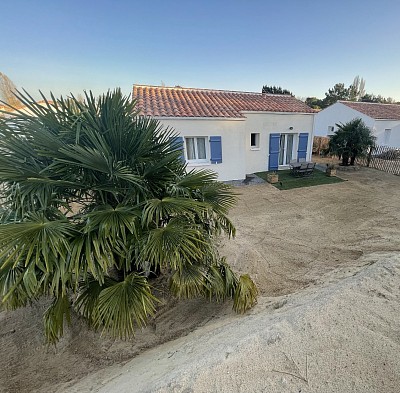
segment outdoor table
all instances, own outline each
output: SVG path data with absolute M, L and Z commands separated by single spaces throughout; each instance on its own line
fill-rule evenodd
M 289 164 L 291 171 L 291 172 L 294 176 L 299 177 L 297 176 L 306 177 L 311 176 L 314 170 L 315 164 L 315 163 L 307 161 L 302 161 L 304 162 L 294 162 Z M 309 166 L 312 165 L 312 167 Z
M 309 161 L 305 161 L 301 162 L 297 162 L 291 163 L 288 165 L 292 168 L 300 168 L 302 164 L 313 164 L 313 162 Z

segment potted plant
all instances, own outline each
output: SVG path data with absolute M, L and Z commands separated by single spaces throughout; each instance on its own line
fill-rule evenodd
M 331 163 L 325 165 L 327 165 L 326 171 L 326 175 L 329 176 L 336 176 L 336 168 L 335 164 Z
M 277 172 L 275 171 L 268 173 L 267 176 L 267 181 L 272 184 L 274 184 L 278 182 L 279 180 L 279 176 Z

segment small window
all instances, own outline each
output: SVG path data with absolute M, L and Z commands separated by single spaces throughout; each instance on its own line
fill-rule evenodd
M 259 139 L 260 141 L 260 133 L 251 133 L 251 136 L 250 147 L 253 149 L 259 148 L 260 146 Z
M 189 137 L 185 138 L 186 146 L 186 154 L 188 162 L 206 162 L 207 160 L 206 137 Z
M 334 126 L 328 126 L 328 135 L 330 135 L 334 134 Z

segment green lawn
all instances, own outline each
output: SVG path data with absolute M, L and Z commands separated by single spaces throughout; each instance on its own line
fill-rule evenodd
M 307 187 L 319 185 L 324 184 L 329 184 L 343 182 L 344 180 L 338 177 L 329 177 L 323 172 L 318 170 L 314 170 L 313 175 L 309 177 L 302 178 L 296 177 L 290 174 L 290 170 L 284 170 L 278 171 L 279 177 L 279 182 L 273 185 L 277 188 L 281 190 L 287 190 L 295 188 L 303 187 Z M 267 174 L 270 172 L 257 172 L 256 175 L 265 180 L 267 180 Z

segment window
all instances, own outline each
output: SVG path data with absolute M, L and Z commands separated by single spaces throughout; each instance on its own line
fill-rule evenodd
M 251 133 L 251 138 L 250 145 L 251 149 L 258 149 L 260 146 L 259 139 L 260 141 L 260 133 Z
M 391 129 L 385 129 L 384 134 L 384 145 L 389 145 L 390 138 L 391 134 Z
M 189 137 L 185 138 L 186 148 L 186 155 L 189 162 L 207 162 L 207 158 L 206 137 Z
M 289 165 L 293 157 L 294 145 L 294 134 L 281 134 L 280 136 L 279 147 L 279 154 L 278 161 L 279 165 Z
M 334 126 L 328 126 L 328 135 L 330 135 L 334 134 Z

